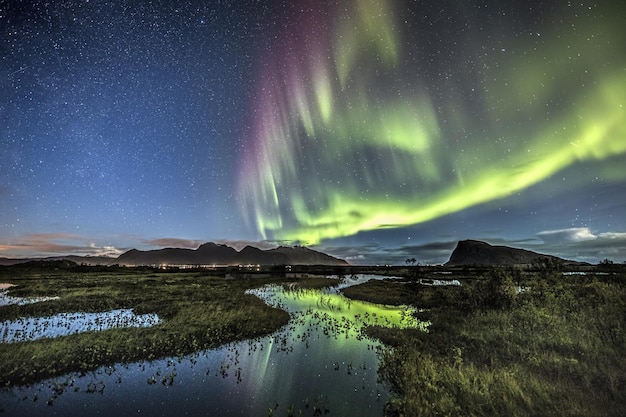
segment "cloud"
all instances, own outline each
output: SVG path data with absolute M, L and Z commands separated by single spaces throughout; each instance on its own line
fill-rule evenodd
M 329 254 L 343 259 L 355 265 L 404 265 L 407 259 L 414 258 L 421 264 L 438 264 L 445 263 L 448 259 L 457 242 L 456 241 L 430 242 L 418 244 L 395 246 L 383 246 L 373 243 L 355 246 L 339 246 L 335 247 L 327 246 L 320 246 L 314 248 Z
M 382 248 L 377 244 L 368 243 L 366 244 L 351 246 L 332 246 L 318 245 L 310 246 L 310 248 L 314 249 L 338 258 L 343 259 L 352 264 L 357 265 L 371 265 L 380 264 L 380 259 L 385 257 L 380 256 Z
M 574 228 L 545 231 L 538 233 L 538 237 L 546 243 L 552 244 L 557 243 L 569 243 L 585 241 L 597 239 L 598 237 L 591 232 L 590 229 L 585 227 L 586 228 Z
M 618 263 L 626 261 L 626 233 L 613 231 L 605 232 L 598 232 L 592 231 L 588 228 L 571 228 L 567 229 L 542 231 L 538 234 L 539 239 L 530 237 L 518 239 L 492 238 L 475 238 L 496 245 L 501 245 L 529 250 L 545 254 L 557 256 L 565 259 L 596 264 L 605 259 L 609 259 Z M 404 265 L 407 259 L 415 258 L 420 264 L 431 265 L 442 264 L 447 262 L 457 243 L 457 239 L 447 238 L 440 241 L 425 242 L 407 245 L 385 246 L 375 243 L 353 246 L 319 246 L 314 248 L 346 260 L 354 265 Z
M 0 252 L 4 257 L 30 258 L 71 255 L 88 256 L 101 256 L 116 257 L 125 251 L 110 245 L 97 245 L 92 239 L 79 235 L 67 233 L 42 233 L 40 234 L 29 234 L 21 236 L 12 242 L 4 243 L 0 243 Z
M 80 238 L 76 235 L 64 233 L 56 233 L 54 234 L 31 234 L 25 235 L 10 243 L 0 245 L 0 250 L 5 251 L 37 251 L 45 253 L 61 253 L 74 250 L 78 247 L 67 243 L 61 243 L 58 241 L 71 241 Z
M 168 247 L 195 249 L 205 242 L 199 240 L 195 240 L 176 238 L 158 238 L 156 239 L 146 240 L 142 240 L 143 243 L 151 246 L 155 246 L 163 248 Z
M 122 254 L 126 250 L 119 249 L 114 246 L 104 246 L 100 247 L 93 243 L 88 246 L 92 251 L 89 256 L 96 256 L 113 257 L 117 257 Z
M 362 254 L 358 254 L 360 255 L 353 256 L 349 256 L 344 259 L 345 260 L 348 262 L 352 262 L 356 261 L 357 262 L 365 260 L 365 256 Z
M 541 232 L 537 235 L 544 243 L 540 245 L 532 245 L 532 247 L 525 247 L 528 249 L 561 257 L 567 259 L 587 262 L 592 263 L 597 263 L 605 259 L 609 259 L 616 262 L 622 262 L 626 260 L 626 233 L 613 231 L 605 232 L 593 232 L 588 228 L 574 228 Z
M 606 259 L 619 263 L 626 262 L 626 238 L 618 239 L 611 239 L 599 238 L 593 241 L 577 242 L 571 247 L 567 248 L 562 257 L 588 262 L 594 264 Z
M 597 236 L 603 239 L 626 240 L 626 233 L 622 232 L 607 232 L 605 233 L 601 233 Z

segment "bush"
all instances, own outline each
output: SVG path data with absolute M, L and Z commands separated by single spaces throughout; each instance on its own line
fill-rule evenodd
M 471 311 L 495 309 L 501 310 L 510 308 L 515 303 L 518 293 L 516 284 L 514 283 L 512 274 L 506 270 L 496 269 L 488 272 L 487 276 L 482 278 L 475 282 L 464 285 L 461 294 L 464 299 L 459 300 L 460 304 L 467 310 Z

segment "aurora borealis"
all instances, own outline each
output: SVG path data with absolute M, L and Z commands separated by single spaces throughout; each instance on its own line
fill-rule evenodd
M 622 105 L 626 87 L 619 19 L 606 18 L 600 31 L 587 17 L 576 18 L 580 34 L 569 28 L 553 27 L 528 28 L 499 49 L 477 44 L 477 33 L 466 23 L 466 39 L 447 38 L 438 46 L 457 56 L 446 74 L 423 73 L 421 58 L 429 55 L 415 37 L 403 43 L 403 32 L 411 28 L 393 2 L 363 0 L 352 2 L 345 14 L 326 13 L 319 17 L 332 22 L 314 22 L 283 36 L 288 40 L 280 52 L 274 52 L 263 79 L 255 137 L 256 143 L 241 180 L 243 199 L 249 204 L 252 220 L 263 235 L 316 244 L 325 239 L 353 235 L 362 231 L 421 223 L 523 190 L 574 164 L 589 161 L 606 161 L 597 174 L 608 171 L 620 180 L 626 179 L 626 171 L 610 159 L 626 152 L 626 111 Z M 434 82 L 444 85 L 436 98 L 428 85 Z M 467 91 L 467 79 L 477 84 Z M 598 68 L 597 61 L 609 64 Z
M 70 253 L 115 255 L 126 249 L 171 246 L 197 247 L 203 240 L 266 245 L 305 244 L 357 263 L 399 263 L 412 256 L 425 263 L 444 262 L 457 239 L 473 238 L 594 262 L 607 258 L 620 262 L 626 260 L 626 60 L 626 7 L 620 1 L 527 3 L 486 1 L 456 2 L 370 0 L 185 2 L 175 6 L 159 1 L 144 4 L 66 1 L 0 4 L 0 19 L 9 35 L 2 41 L 0 129 L 0 256 L 25 256 Z

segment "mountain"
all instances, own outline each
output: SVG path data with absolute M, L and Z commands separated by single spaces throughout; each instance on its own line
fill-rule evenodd
M 196 249 L 172 248 L 145 251 L 132 249 L 116 257 L 63 256 L 31 259 L 0 258 L 0 265 L 6 266 L 24 263 L 30 261 L 56 261 L 69 260 L 78 264 L 95 265 L 123 265 L 130 266 L 155 265 L 232 265 L 349 265 L 346 261 L 305 247 L 280 247 L 268 250 L 262 250 L 248 245 L 240 251 L 226 245 L 209 242 L 202 245 Z
M 268 250 L 262 250 L 248 245 L 239 252 L 227 245 L 211 243 L 205 243 L 195 250 L 190 249 L 172 248 L 144 251 L 132 249 L 119 256 L 115 262 L 121 265 L 157 265 L 161 264 L 178 265 L 315 265 L 349 265 L 346 261 L 303 247 L 280 247 Z
M 504 246 L 493 246 L 485 242 L 473 240 L 461 240 L 457 245 L 446 264 L 448 266 L 475 265 L 488 266 L 532 264 L 538 262 L 555 262 L 572 264 L 576 262 L 566 260 L 553 256 L 541 254 L 532 251 Z
M 122 254 L 117 258 L 117 262 L 121 265 L 157 265 L 161 264 L 178 265 L 183 265 L 216 264 L 223 265 L 236 264 L 237 251 L 229 246 L 212 243 L 206 243 L 195 249 L 171 248 L 143 251 L 135 249 L 130 250 Z
M 332 265 L 349 265 L 346 261 L 331 257 L 329 255 L 301 246 L 289 247 L 281 246 L 277 248 L 268 250 L 267 252 L 271 253 L 279 259 L 283 258 L 289 260 L 288 264 L 301 265 L 309 264 L 314 265 L 328 265 L 329 258 L 340 261 L 340 263 L 332 263 Z

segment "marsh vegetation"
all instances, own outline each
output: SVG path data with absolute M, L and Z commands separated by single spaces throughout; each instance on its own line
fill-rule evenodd
M 47 406 L 63 407 L 62 392 L 106 394 L 89 400 L 93 407 L 106 407 L 112 395 L 121 406 L 131 392 L 150 398 L 162 398 L 162 402 L 129 403 L 149 413 L 164 414 L 163 401 L 187 401 L 186 412 L 199 415 L 210 409 L 223 415 L 342 415 L 358 407 L 360 415 L 415 416 L 444 415 L 579 416 L 594 415 L 617 416 L 626 415 L 626 361 L 624 357 L 626 312 L 625 272 L 616 268 L 567 274 L 548 266 L 530 270 L 486 268 L 442 273 L 417 267 L 405 267 L 403 279 L 365 280 L 355 275 L 347 275 L 342 286 L 337 279 L 317 278 L 308 279 L 258 278 L 229 280 L 200 271 L 191 272 L 104 268 L 97 270 L 58 265 L 53 268 L 1 269 L 0 280 L 11 297 L 43 301 L 0 306 L 0 324 L 29 317 L 85 315 L 123 310 L 160 319 L 149 327 L 109 326 L 22 342 L 0 343 L 0 382 L 10 394 L 2 398 L 27 399 L 17 410 L 33 411 L 34 404 L 39 415 L 45 415 Z
M 476 279 L 464 281 L 463 285 L 447 287 L 424 286 L 410 280 L 403 282 L 372 282 L 344 290 L 348 295 L 377 302 L 388 302 L 394 298 L 424 309 L 419 315 L 432 322 L 428 333 L 371 327 L 366 331 L 369 335 L 377 337 L 394 347 L 381 353 L 380 377 L 391 384 L 394 393 L 386 409 L 386 416 L 424 416 L 447 415 L 482 416 L 496 415 L 519 416 L 626 416 L 626 358 L 623 351 L 626 346 L 626 290 L 624 273 L 619 271 L 570 275 L 548 268 L 540 268 L 532 272 L 513 269 L 495 269 L 481 273 Z
M 150 327 L 116 327 L 103 331 L 95 330 L 75 333 L 61 337 L 46 337 L 24 343 L 0 343 L 0 385 L 5 386 L 22 385 L 75 371 L 84 372 L 95 370 L 99 366 L 172 356 L 182 356 L 204 349 L 214 348 L 229 342 L 268 334 L 286 324 L 290 318 L 287 312 L 269 306 L 257 297 L 244 291 L 275 281 L 270 279 L 240 280 L 227 281 L 221 277 L 214 277 L 201 273 L 156 272 L 141 270 L 117 270 L 94 272 L 84 272 L 71 268 L 33 270 L 25 274 L 15 275 L 15 269 L 8 269 L 0 281 L 16 285 L 8 290 L 11 297 L 56 297 L 46 302 L 8 305 L 0 308 L 0 322 L 9 322 L 26 318 L 49 317 L 71 313 L 86 314 L 108 312 L 113 310 L 130 309 L 137 315 L 156 315 L 162 321 Z
M 93 305 L 106 309 L 124 305 L 138 314 L 158 314 L 160 322 L 148 328 L 107 328 L 29 341 L 0 344 L 3 353 L 2 364 L 12 377 L 0 393 L 0 402 L 11 414 L 46 415 L 50 406 L 66 415 L 81 415 L 85 410 L 76 407 L 75 401 L 87 403 L 93 410 L 104 409 L 124 414 L 135 408 L 152 415 L 172 415 L 182 402 L 190 415 L 344 415 L 358 405 L 362 416 L 380 416 L 388 396 L 388 387 L 379 381 L 377 372 L 379 343 L 362 334 L 366 325 L 414 327 L 417 323 L 409 307 L 388 307 L 347 299 L 336 290 L 339 279 L 317 278 L 292 280 L 283 278 L 270 279 L 230 280 L 197 272 L 189 273 L 124 270 L 91 272 L 64 270 L 37 275 L 28 273 L 12 281 L 20 296 L 29 297 L 34 294 L 53 293 L 59 299 L 36 304 L 6 306 L 5 316 L 47 317 L 50 313 L 72 318 L 71 308 L 94 310 Z M 266 318 L 260 314 L 264 309 L 287 317 L 275 328 L 259 328 Z M 121 287 L 129 304 L 115 303 L 107 295 Z M 240 319 L 231 321 L 229 332 L 217 333 L 233 315 Z M 89 294 L 93 304 L 81 302 L 82 294 Z M 40 372 L 47 360 L 53 372 Z M 205 309 L 219 309 L 220 315 L 204 313 Z M 100 314 L 81 311 L 79 315 Z M 27 359 L 40 354 L 33 363 Z M 28 285 L 36 290 L 26 291 Z M 218 296 L 219 302 L 210 301 Z

